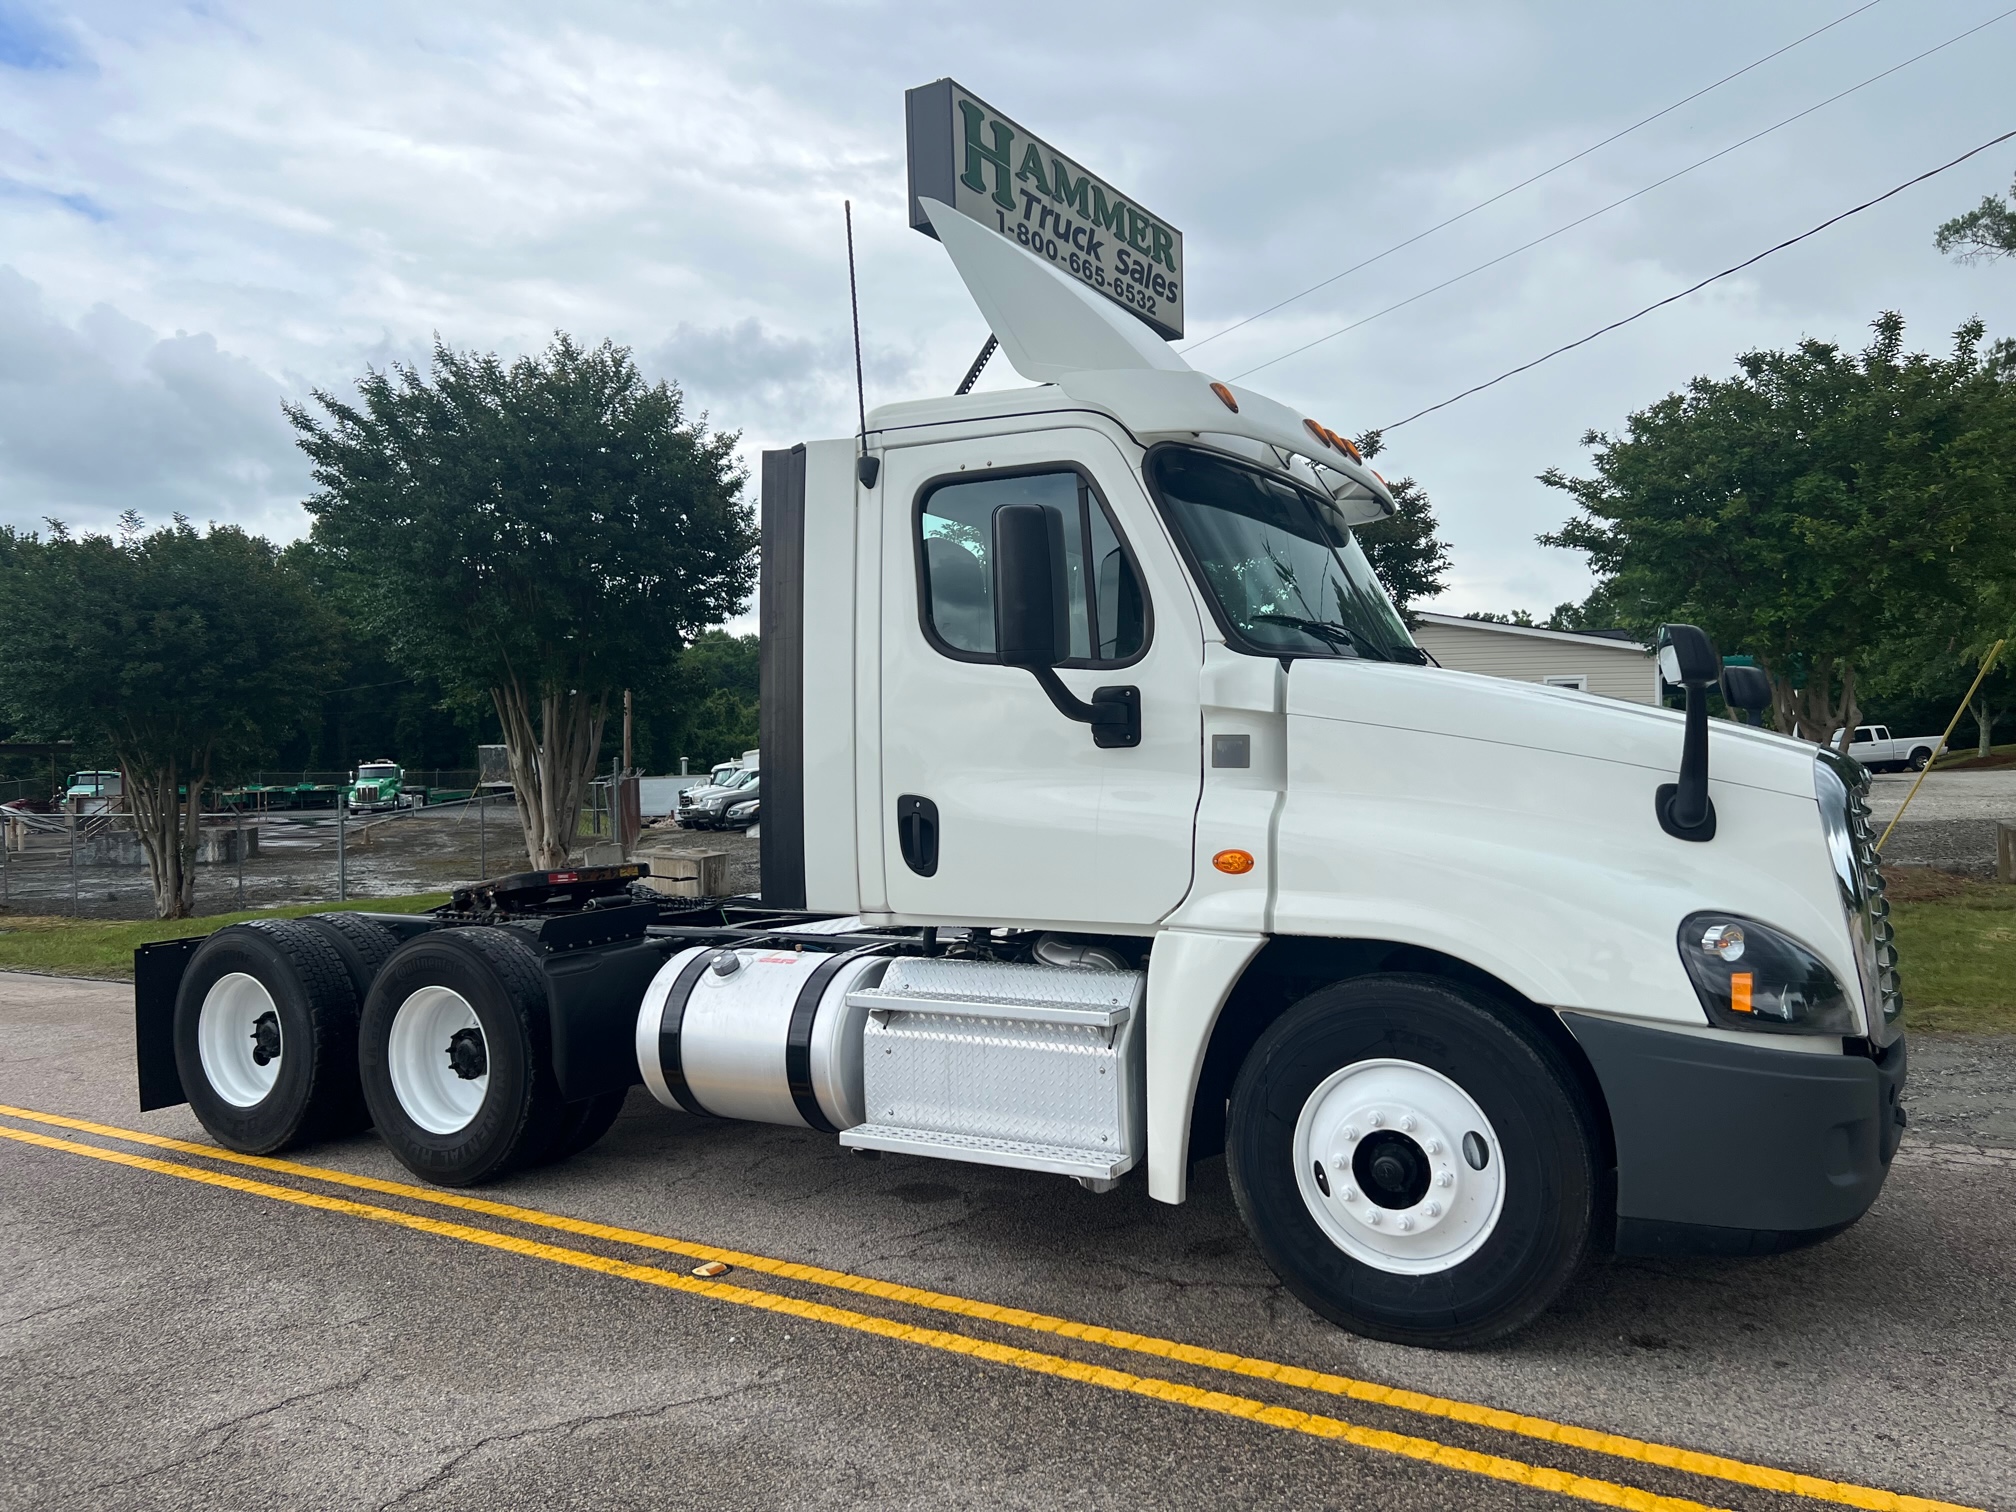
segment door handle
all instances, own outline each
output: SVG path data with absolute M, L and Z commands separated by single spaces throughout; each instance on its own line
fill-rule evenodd
M 938 866 L 939 844 L 939 815 L 934 801 L 920 796 L 905 794 L 898 797 L 896 811 L 899 845 L 904 860 L 913 872 L 926 877 L 934 876 Z

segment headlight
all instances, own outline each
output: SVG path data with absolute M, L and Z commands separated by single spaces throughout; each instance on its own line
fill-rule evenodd
M 1829 968 L 1810 949 L 1785 934 L 1755 920 L 1721 913 L 1696 913 L 1681 924 L 1678 943 L 1681 958 L 1711 1022 L 1718 1027 L 1784 1033 L 1855 1035 L 1861 1031 L 1856 1008 Z
M 736 805 L 728 810 L 726 817 L 730 819 L 745 819 L 754 816 L 758 808 L 758 801 L 751 801 Z

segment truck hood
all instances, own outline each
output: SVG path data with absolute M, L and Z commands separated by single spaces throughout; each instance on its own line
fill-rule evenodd
M 1445 669 L 1359 661 L 1306 658 L 1295 661 L 1288 682 L 1289 713 L 1344 720 L 1527 750 L 1559 752 L 1640 768 L 1658 781 L 1674 781 L 1680 763 L 1684 718 L 1681 713 L 1570 690 Z M 1712 780 L 1813 799 L 1815 747 L 1802 741 L 1720 719 L 1710 721 L 1710 770 Z

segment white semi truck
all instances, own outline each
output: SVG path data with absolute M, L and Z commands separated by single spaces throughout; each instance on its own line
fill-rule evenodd
M 1175 1204 L 1216 1154 L 1265 1261 L 1316 1312 L 1362 1334 L 1423 1345 L 1469 1345 L 1513 1331 L 1549 1304 L 1589 1252 L 1761 1254 L 1826 1239 L 1875 1200 L 1900 1135 L 1905 1064 L 1896 963 L 1859 766 L 1799 742 L 1706 717 L 1720 662 L 1698 630 L 1668 627 L 1661 667 L 1690 693 L 1686 715 L 1447 671 L 1425 663 L 1350 533 L 1394 509 L 1388 488 L 1341 436 L 1261 395 L 1193 371 L 1138 322 L 982 226 L 930 202 L 924 208 L 1007 356 L 1032 386 L 884 406 L 853 436 L 766 453 L 762 474 L 762 898 L 685 902 L 630 890 L 636 867 L 526 875 L 467 888 L 437 914 L 253 923 L 139 952 L 137 1010 L 143 1106 L 187 1100 L 221 1143 L 256 1152 L 370 1124 L 420 1177 L 457 1186 L 497 1178 L 598 1138 L 635 1082 L 684 1114 L 811 1127 L 857 1149 L 1051 1172 L 1098 1193 L 1128 1180 Z M 1730 700 L 1753 705 L 1757 691 L 1731 668 Z

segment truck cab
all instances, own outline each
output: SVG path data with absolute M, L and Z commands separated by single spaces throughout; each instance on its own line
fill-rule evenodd
M 404 792 L 404 770 L 394 761 L 381 759 L 377 761 L 362 763 L 356 770 L 349 787 L 347 802 L 351 812 L 383 812 L 410 806 L 412 801 Z

